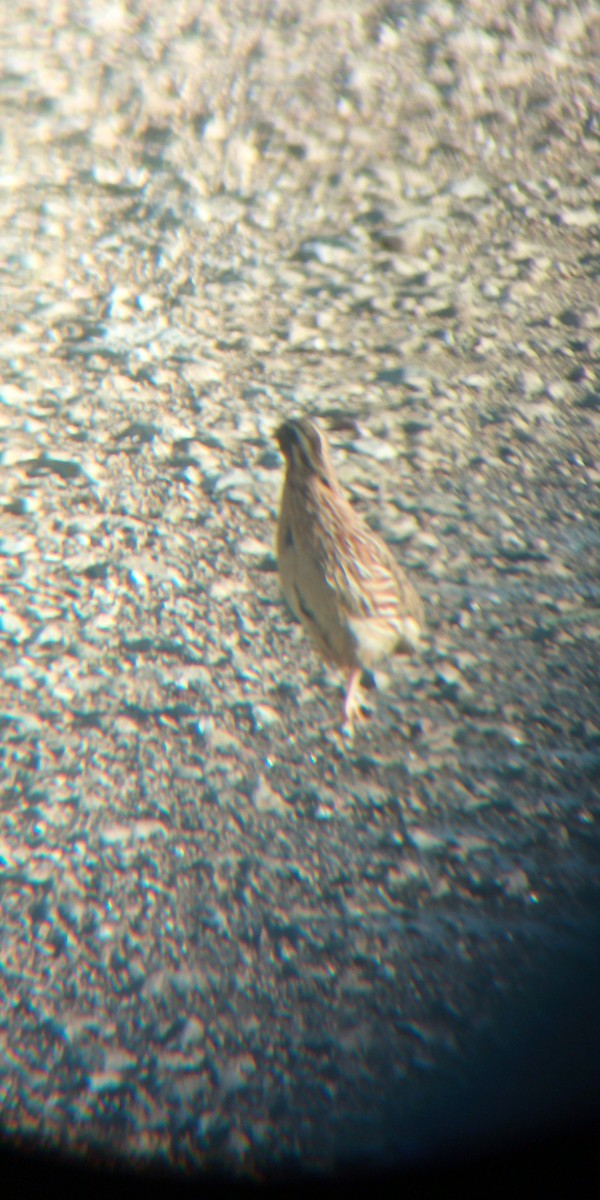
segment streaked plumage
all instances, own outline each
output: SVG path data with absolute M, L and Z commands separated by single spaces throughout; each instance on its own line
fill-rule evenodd
M 351 729 L 353 716 L 359 709 L 358 686 L 362 668 L 371 668 L 392 653 L 416 650 L 424 619 L 423 606 L 414 588 L 381 539 L 370 530 L 345 497 L 335 473 L 325 437 L 309 419 L 303 418 L 284 422 L 275 433 L 286 462 L 286 475 L 281 501 L 277 542 L 278 567 L 282 589 L 290 606 L 325 659 L 349 671 L 343 714 L 346 725 Z

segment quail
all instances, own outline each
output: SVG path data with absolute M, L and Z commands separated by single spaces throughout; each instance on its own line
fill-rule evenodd
M 305 417 L 283 421 L 275 433 L 286 464 L 277 535 L 277 560 L 282 591 L 290 607 L 325 660 L 347 671 L 347 682 L 343 706 L 343 730 L 352 736 L 354 721 L 360 712 L 360 677 L 363 669 L 370 669 L 393 653 L 409 653 L 417 649 L 424 620 L 423 606 L 417 592 L 382 540 L 370 529 L 345 496 L 334 469 L 327 440 L 313 421 Z

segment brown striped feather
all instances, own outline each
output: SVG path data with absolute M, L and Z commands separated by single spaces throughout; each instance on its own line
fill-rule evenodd
M 282 588 L 290 606 L 325 658 L 344 666 L 371 666 L 393 652 L 414 649 L 424 618 L 423 606 L 415 589 L 382 540 L 370 530 L 345 497 L 331 463 L 327 444 L 313 425 L 305 420 L 288 424 L 300 439 L 300 449 L 291 448 L 287 454 L 287 473 L 282 496 L 278 536 L 278 561 Z

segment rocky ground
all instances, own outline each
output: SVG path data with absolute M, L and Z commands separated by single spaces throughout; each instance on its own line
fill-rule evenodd
M 2 270 L 0 429 L 1 906 L 0 1115 L 4 1132 L 71 1150 L 195 1168 L 212 1164 L 263 1176 L 293 1164 L 326 1171 L 352 1154 L 380 1158 L 429 1148 L 422 1113 L 451 1095 L 482 1038 L 497 1047 L 514 1009 L 543 994 L 565 953 L 585 966 L 598 883 L 600 348 L 600 16 L 595 3 L 464 3 L 263 3 L 185 0 L 15 2 L 2 8 L 0 235 Z M 355 503 L 408 567 L 427 605 L 430 637 L 421 660 L 390 665 L 376 680 L 370 713 L 351 747 L 338 736 L 339 676 L 322 667 L 280 600 L 272 547 L 283 464 L 271 435 L 281 417 L 306 411 L 328 428 L 339 473 Z

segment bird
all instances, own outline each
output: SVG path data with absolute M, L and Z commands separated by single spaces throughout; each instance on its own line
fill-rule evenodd
M 394 653 L 416 652 L 425 622 L 424 608 L 417 591 L 384 542 L 369 527 L 345 495 L 334 468 L 327 439 L 312 419 L 304 416 L 283 421 L 274 433 L 286 464 L 277 531 L 277 563 L 282 592 L 294 615 L 298 618 L 319 653 L 328 662 L 344 669 L 347 675 L 342 712 L 342 731 L 353 738 L 355 721 L 360 717 L 360 675 Z

